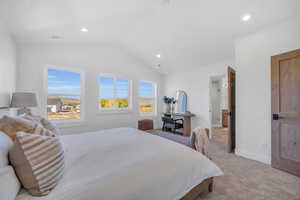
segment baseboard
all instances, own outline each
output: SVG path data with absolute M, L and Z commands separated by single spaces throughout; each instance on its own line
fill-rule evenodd
M 265 155 L 259 155 L 251 153 L 238 149 L 236 149 L 235 152 L 236 155 L 247 158 L 248 159 L 254 160 L 270 165 L 271 163 L 271 158 L 269 158 Z

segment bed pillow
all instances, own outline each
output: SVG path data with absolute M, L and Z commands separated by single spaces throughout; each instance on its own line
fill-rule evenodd
M 40 135 L 52 136 L 56 135 L 54 134 L 50 131 L 47 129 L 46 129 L 39 124 L 29 120 L 25 119 L 21 117 L 16 117 L 4 116 L 4 117 L 0 119 L 0 131 L 1 131 L 5 133 L 10 137 L 11 137 L 13 141 L 14 141 L 16 137 L 16 133 L 20 131 L 23 132 L 39 134 Z
M 28 120 L 30 120 L 39 124 L 43 127 L 47 129 L 52 132 L 52 133 L 56 135 L 60 134 L 60 130 L 59 129 L 55 124 L 48 120 L 40 116 L 36 115 L 28 114 L 26 114 L 21 117 Z
M 0 168 L 0 199 L 3 200 L 15 200 L 20 188 L 20 184 L 18 180 L 12 167 L 11 166 L 8 166 Z
M 44 127 L 45 128 L 49 130 L 53 133 L 57 135 L 61 133 L 59 129 L 55 124 L 48 120 L 44 118 L 42 118 L 41 122 Z
M 8 153 L 9 149 L 13 146 L 13 142 L 10 137 L 9 137 L 4 133 L 0 131 L 0 168 L 4 167 L 8 165 Z
M 62 145 L 58 137 L 41 136 L 39 135 L 26 133 L 22 132 L 18 132 L 16 136 L 16 140 L 13 146 L 9 152 L 9 157 L 10 161 L 13 166 L 20 181 L 24 188 L 28 190 L 31 195 L 36 196 L 43 196 L 48 194 L 57 184 L 61 178 L 63 174 L 64 166 L 64 153 Z

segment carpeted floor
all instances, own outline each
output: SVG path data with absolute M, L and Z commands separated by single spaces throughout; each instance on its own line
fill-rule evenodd
M 224 144 L 214 141 L 213 140 L 210 148 L 213 161 L 223 170 L 224 176 L 215 178 L 214 189 L 213 193 L 204 192 L 197 200 L 269 200 L 300 200 L 300 178 L 279 170 L 272 168 L 268 165 L 255 161 L 247 159 L 231 154 L 225 153 L 225 149 Z
M 213 140 L 220 143 L 227 144 L 228 142 L 228 128 L 213 128 L 211 129 L 212 135 L 212 140 Z

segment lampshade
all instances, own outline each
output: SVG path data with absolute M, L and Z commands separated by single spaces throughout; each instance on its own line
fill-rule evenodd
M 15 92 L 17 93 L 13 93 L 13 94 L 10 107 L 14 108 L 25 107 L 36 107 L 37 105 L 37 103 L 36 94 L 34 93 L 17 92 Z

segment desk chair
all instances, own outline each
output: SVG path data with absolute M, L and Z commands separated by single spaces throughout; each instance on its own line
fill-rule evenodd
M 170 130 L 174 133 L 176 133 L 176 129 L 184 128 L 183 127 L 183 119 L 173 119 L 172 117 L 168 116 L 164 116 L 162 117 L 163 125 L 162 130 L 165 131 L 163 130 L 172 129 Z

